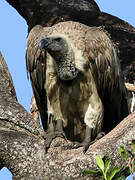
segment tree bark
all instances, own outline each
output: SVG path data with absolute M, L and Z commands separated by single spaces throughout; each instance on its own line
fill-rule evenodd
M 5 166 L 10 170 L 13 175 L 13 179 L 32 179 L 36 180 L 41 179 L 56 179 L 88 179 L 88 176 L 83 176 L 82 171 L 86 169 L 96 169 L 95 157 L 98 153 L 101 157 L 108 156 L 111 158 L 111 162 L 113 166 L 123 166 L 123 162 L 120 157 L 117 150 L 120 145 L 124 145 L 126 149 L 129 148 L 129 145 L 132 139 L 135 139 L 135 112 L 130 115 L 126 118 L 115 128 L 109 133 L 101 139 L 92 145 L 91 145 L 86 154 L 83 155 L 82 148 L 74 149 L 67 149 L 68 142 L 61 138 L 54 139 L 47 154 L 45 151 L 44 144 L 45 141 L 44 136 L 44 132 L 40 126 L 38 121 L 35 121 L 32 117 L 17 101 L 16 95 L 11 76 L 10 75 L 6 64 L 1 54 L 0 55 L 0 169 Z M 77 0 L 66 1 L 58 0 L 14 0 L 5 0 L 8 2 L 18 11 L 20 15 L 24 17 L 29 27 L 29 31 L 35 24 L 41 24 L 44 26 L 50 26 L 60 21 L 71 20 L 77 20 L 87 25 L 91 26 L 95 25 L 96 26 L 104 25 L 106 30 L 110 33 L 112 39 L 119 49 L 119 56 L 122 62 L 123 68 L 130 64 L 134 61 L 135 53 L 135 30 L 132 26 L 116 17 L 110 15 L 100 11 L 97 5 L 91 0 L 81 0 L 82 4 Z M 82 6 L 84 2 L 86 6 Z

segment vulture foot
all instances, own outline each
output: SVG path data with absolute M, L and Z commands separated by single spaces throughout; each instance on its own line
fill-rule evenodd
M 52 129 L 50 128 L 44 138 L 45 138 L 45 145 L 44 143 L 45 147 L 46 152 L 47 152 L 51 144 L 51 143 L 53 140 L 54 139 L 58 137 L 59 137 L 63 138 L 67 140 L 65 133 L 63 130 L 63 121 L 59 119 L 58 118 L 56 125 L 56 127 Z
M 99 132 L 101 133 L 98 133 L 97 137 L 92 141 L 87 141 L 87 139 L 83 140 L 85 141 L 81 143 L 83 147 L 83 153 L 84 151 L 84 155 L 88 149 L 90 145 L 94 144 L 97 140 L 101 139 L 105 134 L 104 132 Z
M 80 143 L 81 142 L 72 142 L 68 144 L 63 147 L 64 150 L 71 149 L 76 149 L 80 147 L 83 147 L 83 153 L 85 154 L 89 147 L 91 145 L 104 136 L 106 134 L 104 132 L 100 132 L 97 136 L 93 141 L 89 141 L 89 137 L 88 139 L 86 136 L 84 141 Z
M 45 140 L 45 144 L 44 144 L 46 152 L 46 154 L 48 150 L 51 144 L 51 143 L 53 140 L 54 139 L 57 137 L 60 137 L 66 139 L 66 136 L 64 132 L 60 131 L 53 131 L 55 132 L 51 132 L 47 133 L 45 137 L 44 136 Z

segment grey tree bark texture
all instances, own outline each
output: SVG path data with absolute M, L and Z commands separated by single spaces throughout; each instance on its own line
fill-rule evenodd
M 16 95 L 11 76 L 10 75 L 6 64 L 1 53 L 0 56 L 0 169 L 3 167 L 7 167 L 13 175 L 13 179 L 32 179 L 36 180 L 59 179 L 89 179 L 90 177 L 82 175 L 82 171 L 86 169 L 96 169 L 95 157 L 98 153 L 102 157 L 109 156 L 113 166 L 125 166 L 118 153 L 118 147 L 123 144 L 126 149 L 128 149 L 132 139 L 135 139 L 135 112 L 130 115 L 126 118 L 113 130 L 101 139 L 92 145 L 91 145 L 86 154 L 83 154 L 82 148 L 66 150 L 66 145 L 70 142 L 60 138 L 54 139 L 47 154 L 45 153 L 44 142 L 44 132 L 37 121 L 35 121 L 32 117 L 17 101 Z M 75 0 L 71 4 L 72 0 L 67 3 L 61 0 L 34 0 L 7 0 L 26 20 L 30 30 L 35 24 L 41 24 L 45 26 L 49 26 L 57 22 L 67 20 L 74 20 L 78 19 L 78 7 L 79 5 L 83 17 L 86 12 L 89 16 L 86 21 L 82 18 L 78 20 L 88 25 L 105 25 L 112 38 L 119 49 L 119 55 L 122 60 L 122 64 L 124 68 L 130 65 L 134 62 L 135 52 L 135 29 L 127 23 L 118 18 L 99 11 L 98 7 L 96 7 L 96 12 L 92 13 L 85 10 L 87 9 L 81 9 L 82 5 L 79 1 Z M 65 10 L 63 13 L 63 8 L 68 9 L 69 14 L 65 14 Z M 93 3 L 93 1 L 82 0 L 82 2 L 89 2 Z M 47 12 L 51 13 L 46 16 Z M 97 17 L 97 21 L 93 20 Z

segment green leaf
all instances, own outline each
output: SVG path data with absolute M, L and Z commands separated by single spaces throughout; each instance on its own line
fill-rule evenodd
M 135 153 L 135 140 L 132 140 L 132 142 L 131 146 Z
M 105 166 L 104 170 L 105 168 L 105 172 L 106 174 L 109 168 L 110 162 L 110 158 L 108 156 L 105 160 Z
M 119 153 L 121 157 L 125 160 L 127 160 L 127 154 L 123 146 L 120 146 L 118 150 Z
M 81 173 L 84 175 L 91 174 L 99 174 L 100 173 L 101 175 L 101 171 L 99 170 L 85 170 Z
M 120 168 L 118 167 L 113 167 L 109 169 L 109 180 L 113 180 L 112 179 L 118 172 L 120 172 Z
M 104 162 L 100 156 L 98 154 L 96 157 L 96 162 L 99 167 L 102 171 L 103 173 L 104 171 Z

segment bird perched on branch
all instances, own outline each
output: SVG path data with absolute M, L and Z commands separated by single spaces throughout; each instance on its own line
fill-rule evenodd
M 29 72 L 33 90 L 38 97 L 35 96 L 37 102 L 42 105 L 41 110 L 44 107 L 44 111 L 46 110 L 44 105 L 41 103 L 46 99 L 45 94 L 46 91 L 47 99 L 47 105 L 49 117 L 49 127 L 51 130 L 50 137 L 51 135 L 50 141 L 57 136 L 66 134 L 67 138 L 73 141 L 79 141 L 84 147 L 84 151 L 86 151 L 93 140 L 103 131 L 107 133 L 121 121 L 128 113 L 125 88 L 120 72 L 120 68 L 116 51 L 107 33 L 101 28 L 87 26 L 78 22 L 67 21 L 59 23 L 51 27 L 44 28 L 38 25 L 32 29 L 29 35 L 27 43 L 26 61 L 27 71 Z M 44 93 L 42 94 L 42 89 Z M 44 104 L 46 104 L 45 100 Z

